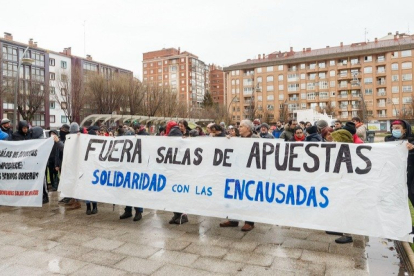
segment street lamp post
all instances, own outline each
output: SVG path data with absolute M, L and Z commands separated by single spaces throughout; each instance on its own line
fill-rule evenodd
M 227 110 L 227 114 L 230 114 L 229 110 L 230 110 L 231 105 L 234 101 L 237 102 L 238 100 L 238 98 L 236 94 L 230 102 Z
M 15 85 L 14 96 L 14 101 L 13 120 L 16 127 L 17 125 L 17 105 L 18 91 L 19 77 L 20 73 L 20 69 L 22 65 L 31 65 L 33 61 L 32 59 L 28 58 L 24 58 L 25 55 L 29 48 L 29 46 L 28 46 L 23 53 L 18 62 L 17 72 Z
M 254 119 L 253 117 L 254 117 L 253 107 L 254 101 L 254 93 L 257 92 L 261 92 L 260 86 L 258 82 L 255 86 L 254 81 L 254 75 L 253 77 L 253 87 L 252 94 L 250 100 L 250 107 L 249 112 L 250 110 L 250 116 L 249 116 L 251 121 L 255 120 Z

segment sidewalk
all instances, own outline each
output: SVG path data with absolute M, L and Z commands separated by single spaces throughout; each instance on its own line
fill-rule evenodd
M 322 231 L 282 227 L 258 223 L 251 232 L 245 233 L 238 228 L 219 228 L 221 219 L 189 215 L 189 223 L 182 225 L 170 225 L 168 222 L 173 213 L 146 209 L 140 222 L 134 222 L 130 219 L 119 221 L 120 207 L 107 204 L 98 204 L 98 214 L 89 216 L 85 215 L 85 204 L 81 209 L 69 211 L 57 203 L 57 192 L 51 195 L 51 202 L 39 208 L 0 207 L 0 270 L 2 275 L 37 275 L 57 273 L 68 275 L 369 275 L 369 271 L 365 246 L 365 237 L 355 235 L 353 244 L 339 245 L 334 242 L 336 236 L 327 235 Z

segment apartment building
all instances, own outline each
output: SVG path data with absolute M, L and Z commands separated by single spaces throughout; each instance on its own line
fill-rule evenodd
M 208 83 L 208 66 L 195 55 L 186 51 L 181 52 L 180 49 L 170 48 L 166 49 L 165 49 L 144 53 L 143 54 L 143 82 L 148 84 L 157 85 L 162 89 L 170 89 L 172 93 L 176 93 L 179 101 L 187 103 L 188 109 L 200 107 L 205 95 Z
M 350 45 L 339 44 L 339 46 L 313 50 L 309 48 L 304 48 L 296 53 L 291 46 L 290 51 L 259 55 L 257 59 L 249 60 L 223 68 L 227 75 L 227 101 L 233 122 L 238 122 L 244 118 L 261 117 L 272 123 L 279 119 L 282 111 L 287 109 L 289 118 L 295 118 L 295 111 L 301 109 L 315 109 L 321 112 L 325 111 L 341 120 L 349 120 L 354 116 L 364 117 L 365 121 L 383 122 L 402 117 L 414 119 L 413 114 L 413 88 L 414 36 L 396 33 L 394 36 L 389 33 L 386 37 L 369 42 L 354 43 Z
M 212 97 L 214 103 L 221 104 L 221 105 L 225 104 L 225 99 L 226 83 L 227 85 L 226 78 L 226 74 L 223 70 L 223 68 L 214 64 L 213 64 L 209 66 L 209 72 L 208 87 L 207 89 L 210 93 Z
M 13 40 L 13 36 L 9 33 L 5 33 L 4 38 L 0 38 L 0 51 L 1 62 L 0 71 L 0 83 L 3 90 L 6 85 L 8 96 L 3 95 L 0 99 L 0 112 L 1 118 L 9 118 L 12 122 L 14 105 L 13 98 L 9 96 L 14 94 L 14 90 L 11 90 L 15 82 L 18 63 L 22 56 L 25 49 L 29 47 L 25 57 L 33 60 L 32 64 L 21 66 L 19 78 L 19 93 L 29 95 L 29 83 L 33 84 L 33 81 L 40 85 L 40 89 L 45 89 L 44 97 L 44 101 L 41 108 L 37 111 L 31 123 L 34 126 L 55 129 L 66 123 L 69 124 L 71 120 L 79 122 L 85 117 L 94 112 L 93 106 L 88 102 L 84 104 L 79 113 L 70 111 L 74 85 L 84 87 L 87 77 L 89 73 L 98 73 L 111 80 L 116 74 L 126 74 L 132 78 L 133 72 L 128 70 L 96 61 L 89 55 L 85 58 L 72 55 L 70 47 L 65 49 L 61 52 L 56 52 L 51 50 L 38 47 L 37 43 L 30 39 L 28 44 L 17 42 Z M 22 117 L 18 113 L 18 121 Z M 85 93 L 84 89 L 81 93 Z

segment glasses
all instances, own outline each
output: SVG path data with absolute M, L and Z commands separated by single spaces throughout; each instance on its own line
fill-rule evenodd
M 303 134 L 303 132 L 296 132 L 296 134 Z

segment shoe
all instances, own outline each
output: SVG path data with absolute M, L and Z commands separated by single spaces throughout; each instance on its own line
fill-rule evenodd
M 177 218 L 174 222 L 176 224 L 183 224 L 187 222 L 188 222 L 188 216 L 185 214 L 183 214 Z
M 326 234 L 331 235 L 337 235 L 342 236 L 343 234 L 344 233 L 329 231 L 325 231 Z
M 175 214 L 174 212 L 174 215 L 169 222 L 169 224 L 175 224 L 175 221 L 180 218 L 180 215 L 179 214 Z
M 65 197 L 63 198 L 57 202 L 59 203 L 63 203 L 63 204 L 67 203 L 70 199 L 71 198 L 67 198 Z
M 52 187 L 51 191 L 55 192 L 56 190 L 57 192 L 57 188 L 56 187 Z
M 351 236 L 343 236 L 341 237 L 336 239 L 335 242 L 339 244 L 352 243 L 353 241 L 353 240 Z
M 220 223 L 220 227 L 238 227 L 239 223 L 240 222 L 234 221 L 225 221 L 227 222 Z
M 91 215 L 92 213 L 90 209 L 88 210 L 86 210 L 86 215 Z
M 249 224 L 245 223 L 243 227 L 242 226 L 241 231 L 246 232 L 251 231 L 254 227 L 254 225 Z
M 124 219 L 132 217 L 132 213 L 128 212 L 129 213 L 125 212 L 120 216 L 120 219 Z
M 73 210 L 81 208 L 81 203 L 79 201 L 75 201 L 72 205 L 68 206 L 68 210 Z
M 133 221 L 138 221 L 142 219 L 142 213 L 140 212 L 136 212 L 135 217 L 134 215 Z
M 67 205 L 73 205 L 76 201 L 76 200 L 72 198 L 73 199 L 71 199 L 66 203 L 64 204 Z
M 86 203 L 86 207 L 87 207 L 86 211 L 86 215 L 91 215 L 91 204 L 90 203 Z
M 92 210 L 91 214 L 96 214 L 98 211 L 97 207 L 97 203 L 96 202 L 92 202 Z
M 92 209 L 91 214 L 97 214 L 98 212 L 97 208 L 93 208 L 95 209 Z
M 49 202 L 49 200 L 48 196 L 44 197 L 43 196 L 42 204 L 45 204 Z

